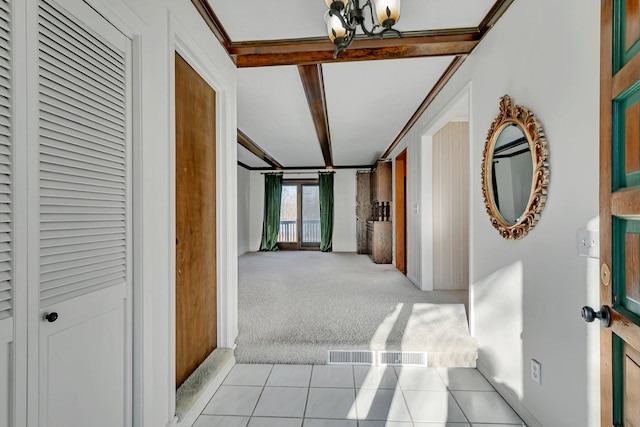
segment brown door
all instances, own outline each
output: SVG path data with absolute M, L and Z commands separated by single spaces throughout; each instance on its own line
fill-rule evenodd
M 396 235 L 396 268 L 404 274 L 407 274 L 406 257 L 406 192 L 407 188 L 406 184 L 407 178 L 407 152 L 406 148 L 401 154 L 396 157 L 395 168 L 395 184 L 396 215 L 395 219 Z
M 602 0 L 601 59 L 600 223 L 601 243 L 601 303 L 611 316 L 610 327 L 603 328 L 601 334 L 601 386 L 602 426 L 640 427 L 640 86 L 638 82 L 640 74 L 640 2 L 636 0 Z
M 216 265 L 216 183 L 215 92 L 177 53 L 175 57 L 176 141 L 176 387 L 183 383 L 216 347 L 217 338 Z

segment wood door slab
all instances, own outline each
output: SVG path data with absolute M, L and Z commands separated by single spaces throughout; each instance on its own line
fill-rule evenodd
M 215 91 L 176 53 L 175 62 L 176 118 L 176 387 L 180 386 L 216 347 L 217 343 L 216 258 L 216 162 Z

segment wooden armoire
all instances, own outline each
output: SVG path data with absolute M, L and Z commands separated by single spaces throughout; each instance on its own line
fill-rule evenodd
M 378 161 L 372 170 L 358 171 L 357 176 L 356 217 L 357 223 L 357 253 L 362 254 L 367 253 L 375 263 L 387 264 L 392 262 L 392 224 L 391 217 L 392 195 L 392 165 L 390 161 Z

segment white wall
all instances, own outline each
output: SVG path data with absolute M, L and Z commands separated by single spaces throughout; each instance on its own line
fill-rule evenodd
M 217 115 L 217 223 L 219 346 L 231 347 L 237 335 L 237 213 L 236 68 L 189 0 L 89 0 L 87 1 L 134 41 L 134 110 L 137 117 L 134 126 L 134 296 L 134 369 L 134 393 L 135 421 L 139 426 L 152 427 L 166 426 L 173 423 L 175 404 L 175 301 L 175 194 L 174 59 L 176 49 L 216 91 Z
M 250 233 L 251 219 L 251 195 L 250 191 L 251 175 L 250 171 L 238 165 L 237 170 L 237 184 L 238 192 L 237 196 L 238 200 L 237 224 L 238 230 L 238 255 L 242 255 L 248 251 L 254 250 L 251 245 Z
M 599 2 L 541 0 L 534 2 L 516 1 L 444 88 L 392 155 L 396 155 L 407 145 L 410 151 L 421 151 L 423 137 L 455 98 L 470 85 L 471 157 L 471 260 L 470 319 L 472 332 L 480 344 L 479 366 L 531 426 L 598 426 L 598 328 L 585 325 L 579 317 L 580 307 L 586 303 L 598 306 L 598 261 L 577 256 L 575 247 L 576 231 L 582 227 L 594 226 L 598 214 L 599 30 Z M 508 93 L 515 103 L 528 107 L 540 118 L 549 142 L 551 175 L 548 200 L 539 223 L 526 238 L 519 241 L 504 241 L 489 223 L 482 198 L 480 177 L 483 147 L 488 128 L 498 112 L 499 98 Z M 542 363 L 542 385 L 535 384 L 528 375 L 532 357 Z M 414 171 L 409 173 L 414 187 L 420 187 L 424 174 Z M 424 246 L 416 239 L 410 242 L 409 252 L 419 253 Z M 412 190 L 412 204 L 420 200 Z M 413 225 L 417 232 L 423 224 Z
M 356 169 L 341 169 L 335 171 L 334 182 L 334 219 L 333 252 L 356 252 L 356 217 L 355 213 L 356 195 Z M 261 239 L 264 203 L 264 177 L 260 171 L 251 171 L 250 184 L 250 234 L 249 251 L 255 251 L 259 249 Z M 317 176 L 306 173 L 298 174 L 293 171 L 287 171 L 283 179 L 310 179 Z

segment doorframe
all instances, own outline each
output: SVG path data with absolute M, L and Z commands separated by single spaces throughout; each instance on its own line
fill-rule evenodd
M 432 291 L 434 286 L 433 271 L 433 195 L 432 191 L 433 185 L 432 165 L 433 159 L 433 136 L 447 124 L 459 116 L 460 111 L 466 111 L 469 128 L 468 144 L 470 152 L 473 139 L 471 134 L 472 126 L 472 82 L 468 82 L 451 100 L 425 127 L 420 136 L 421 156 L 419 160 L 421 166 L 421 186 L 422 190 L 420 202 L 422 210 L 419 214 L 420 222 L 422 226 L 420 249 L 421 255 L 420 289 Z M 469 218 L 469 282 L 473 276 L 473 265 L 471 261 L 473 257 L 473 217 L 470 213 Z M 470 332 L 473 337 L 473 316 L 472 305 L 469 303 L 469 318 Z M 468 186 L 472 190 L 474 176 L 470 173 Z M 469 207 L 473 206 L 472 199 L 474 192 L 469 190 Z M 473 170 L 472 156 L 469 156 L 469 170 Z M 471 289 L 470 282 L 467 287 Z
M 176 222 L 175 203 L 176 197 L 175 178 L 176 156 L 175 136 L 175 76 L 174 57 L 177 52 L 216 92 L 216 222 L 217 271 L 216 275 L 217 285 L 217 348 L 232 348 L 238 333 L 237 316 L 237 186 L 236 115 L 226 113 L 235 109 L 235 82 L 228 79 L 222 69 L 205 54 L 191 37 L 188 31 L 170 11 L 169 14 L 169 29 L 170 39 L 166 53 L 168 59 L 169 93 L 168 130 L 169 140 L 168 203 L 167 208 L 169 220 L 167 235 L 169 258 L 167 264 L 169 281 L 168 298 L 168 327 L 167 348 L 168 360 L 167 373 L 164 382 L 169 392 L 169 416 L 174 417 L 176 407 L 175 372 L 176 352 L 175 348 L 176 320 L 175 306 L 176 300 L 175 284 L 176 258 L 175 246 Z

